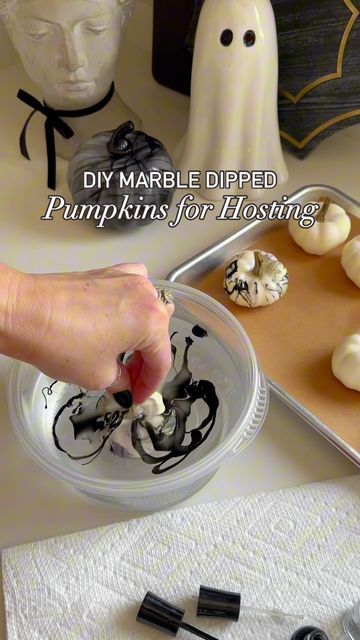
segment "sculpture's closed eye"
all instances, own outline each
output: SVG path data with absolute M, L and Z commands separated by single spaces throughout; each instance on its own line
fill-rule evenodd
M 100 35 L 106 32 L 109 28 L 109 26 L 108 25 L 104 25 L 106 26 L 98 27 L 86 26 L 86 31 L 90 32 L 96 35 Z
M 49 30 L 45 30 L 41 31 L 27 31 L 26 34 L 28 36 L 32 39 L 36 40 L 40 40 L 45 38 L 49 33 Z
M 85 30 L 92 33 L 96 35 L 99 35 L 106 32 L 109 28 L 111 24 L 111 21 L 103 18 L 104 19 L 98 20 L 86 20 L 84 23 Z

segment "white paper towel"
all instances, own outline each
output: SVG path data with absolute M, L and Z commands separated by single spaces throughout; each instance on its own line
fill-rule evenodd
M 135 639 L 154 640 L 166 636 L 135 621 L 137 611 L 146 591 L 150 590 L 186 609 L 185 619 L 221 639 L 274 640 L 290 639 L 291 632 L 298 627 L 292 621 L 279 630 L 279 621 L 256 620 L 244 612 L 237 623 L 196 618 L 196 598 L 200 584 L 242 592 L 243 604 L 307 614 L 309 620 L 316 619 L 323 623 L 332 640 L 341 637 L 341 613 L 360 597 L 360 476 L 276 492 L 162 513 L 142 519 L 5 550 L 2 554 L 8 640 L 130 640 Z M 181 630 L 178 637 L 187 640 L 195 637 Z

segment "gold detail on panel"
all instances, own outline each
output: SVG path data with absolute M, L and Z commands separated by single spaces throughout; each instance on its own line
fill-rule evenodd
M 315 137 L 320 133 L 330 127 L 338 123 L 348 119 L 356 116 L 360 116 L 360 108 L 340 115 L 329 120 L 318 127 L 314 131 L 307 135 L 304 139 L 299 142 L 293 137 L 285 132 L 281 131 L 280 132 L 281 137 L 290 142 L 298 149 L 302 149 Z
M 341 40 L 337 60 L 337 68 L 336 72 L 321 77 L 305 86 L 296 96 L 285 90 L 279 89 L 279 93 L 293 103 L 296 104 L 309 92 L 318 86 L 332 80 L 339 79 L 342 77 L 343 65 L 345 51 L 348 40 L 353 27 L 360 13 L 360 12 L 353 4 L 351 0 L 342 0 L 347 7 L 351 11 L 352 15 L 346 27 Z

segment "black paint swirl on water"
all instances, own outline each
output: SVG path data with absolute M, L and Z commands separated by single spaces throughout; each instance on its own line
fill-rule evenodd
M 159 474 L 173 468 L 183 461 L 188 455 L 205 441 L 211 432 L 214 425 L 219 404 L 214 385 L 208 380 L 193 381 L 191 372 L 188 366 L 188 352 L 193 342 L 192 338 L 187 337 L 182 366 L 180 370 L 172 380 L 164 384 L 162 393 L 165 410 L 163 414 L 163 424 L 160 429 L 154 427 L 150 421 L 140 417 L 132 421 L 131 434 L 133 446 L 144 462 L 155 465 L 151 471 L 155 474 Z M 204 400 L 208 408 L 208 414 L 199 426 L 187 432 L 186 425 L 193 403 L 200 399 Z M 151 440 L 155 452 L 168 452 L 161 458 L 148 454 L 143 447 L 139 433 L 139 427 L 145 428 Z M 190 444 L 183 444 L 186 435 L 190 436 Z M 175 462 L 169 463 L 174 458 L 179 458 Z M 172 430 L 167 428 L 172 425 Z
M 131 438 L 132 446 L 143 462 L 153 466 L 152 473 L 161 474 L 177 466 L 193 451 L 206 441 L 214 427 L 219 403 L 214 385 L 208 380 L 194 380 L 189 365 L 189 351 L 195 341 L 187 335 L 181 366 L 178 372 L 175 367 L 177 348 L 172 344 L 172 353 L 176 374 L 172 380 L 166 382 L 161 389 L 165 410 L 161 416 L 156 416 L 157 420 L 153 422 L 144 415 L 132 419 L 131 428 Z M 85 409 L 84 404 L 88 397 L 85 391 L 80 390 L 78 394 L 71 397 L 56 413 L 53 423 L 52 431 L 55 447 L 74 460 L 86 460 L 85 464 L 92 462 L 102 451 L 109 438 L 127 416 L 128 412 L 119 405 L 117 409 L 109 411 L 101 410 L 103 395 L 98 401 L 92 413 Z M 71 410 L 70 420 L 73 428 L 73 436 L 75 440 L 86 438 L 90 440 L 97 435 L 101 435 L 101 443 L 96 449 L 87 455 L 75 456 L 61 446 L 57 431 L 57 426 L 60 418 L 66 410 Z M 209 409 L 207 415 L 197 427 L 186 428 L 193 404 L 201 399 Z M 193 335 L 200 338 L 206 338 L 207 331 L 197 324 L 192 330 Z M 153 450 L 150 454 L 144 446 L 142 435 L 145 431 L 148 436 Z M 46 402 L 45 393 L 51 395 L 54 383 L 49 387 L 45 387 L 42 391 Z M 174 332 L 171 337 L 172 341 L 178 332 Z
M 199 325 L 195 325 L 192 330 L 193 335 L 194 335 L 201 338 L 207 337 L 207 331 L 200 326 Z
M 42 394 L 44 398 L 45 402 L 45 409 L 47 409 L 47 397 L 45 396 L 51 396 L 53 393 L 53 388 L 58 381 L 56 379 L 51 385 L 42 389 Z

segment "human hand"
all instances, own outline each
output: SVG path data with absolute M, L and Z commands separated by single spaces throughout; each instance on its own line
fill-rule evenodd
M 83 388 L 93 390 L 107 389 L 113 394 L 126 390 L 131 391 L 134 402 L 141 403 L 160 387 L 170 367 L 171 361 L 171 348 L 168 330 L 169 320 L 174 310 L 173 304 L 165 305 L 157 299 L 157 291 L 147 277 L 146 266 L 139 264 L 124 264 L 87 272 L 54 274 L 28 275 L 13 271 L 10 323 L 11 328 L 8 332 L 7 347 L 3 352 L 30 363 L 52 378 L 76 384 Z M 120 353 L 135 352 L 126 366 L 116 361 Z

